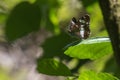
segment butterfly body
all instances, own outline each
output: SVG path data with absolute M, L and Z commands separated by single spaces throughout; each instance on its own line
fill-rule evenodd
M 89 25 L 90 19 L 89 15 L 87 14 L 79 18 L 78 22 L 76 19 L 76 18 L 73 17 L 71 21 L 69 26 L 68 31 L 72 36 L 77 36 L 82 39 L 87 39 L 89 37 L 90 33 Z

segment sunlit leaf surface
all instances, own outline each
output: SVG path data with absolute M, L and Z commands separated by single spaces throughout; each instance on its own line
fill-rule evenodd
M 79 75 L 79 76 L 78 80 L 119 80 L 119 79 L 115 77 L 108 73 L 101 73 L 103 72 L 97 73 L 93 71 L 85 71 L 83 72 Z
M 78 44 L 74 46 L 70 46 L 64 53 L 69 56 L 72 57 L 82 59 L 91 59 L 92 60 L 100 58 L 108 54 L 111 54 L 112 52 L 111 42 L 110 42 L 109 38 L 92 38 L 90 39 L 84 40 L 79 43 Z
M 37 69 L 39 73 L 47 74 L 48 75 L 61 76 L 70 76 L 71 74 L 70 70 L 62 63 L 56 60 L 52 59 L 40 59 L 39 61 L 38 59 L 38 64 Z

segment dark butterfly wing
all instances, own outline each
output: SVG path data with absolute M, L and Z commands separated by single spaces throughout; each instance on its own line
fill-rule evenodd
M 84 20 L 89 23 L 90 21 L 90 17 L 87 13 L 84 17 Z
M 90 16 L 87 14 L 85 15 L 80 18 L 79 18 L 78 22 L 79 22 L 84 25 L 89 25 L 90 21 Z
M 79 30 L 77 23 L 77 20 L 73 17 L 71 21 L 69 26 L 68 27 L 68 32 L 73 33 Z
M 73 17 L 68 28 L 68 32 L 73 36 L 77 36 L 81 38 L 82 39 L 87 39 L 89 37 L 90 33 L 89 25 L 90 21 L 90 18 L 88 14 L 86 14 L 80 18 L 79 19 L 78 21 Z
M 86 14 L 83 16 L 78 20 L 80 24 L 80 35 L 82 39 L 87 39 L 89 37 L 90 33 L 89 22 L 90 24 L 90 18 L 88 14 Z
M 74 23 L 77 23 L 77 21 L 75 17 L 73 17 L 72 20 Z

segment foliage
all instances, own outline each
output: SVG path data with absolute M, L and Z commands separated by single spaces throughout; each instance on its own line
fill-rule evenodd
M 35 4 L 39 6 L 41 12 L 40 16 L 41 14 L 41 19 L 40 23 L 41 21 L 40 25 L 41 27 L 45 27 L 46 29 L 51 31 L 52 32 L 57 35 L 58 33 L 59 35 L 60 31 L 58 26 L 59 22 L 58 24 L 57 13 L 56 15 L 57 11 L 57 10 L 60 4 L 59 4 L 57 0 L 56 1 L 50 0 L 36 0 Z
M 35 30 L 38 30 L 39 29 L 40 21 L 40 12 L 39 7 L 33 4 L 31 4 L 27 2 L 23 2 L 19 4 L 18 4 L 12 11 L 8 18 L 7 23 L 6 21 L 6 26 L 5 31 L 6 29 L 6 35 L 9 41 L 12 41 L 18 38 L 28 34 L 29 33 Z
M 93 61 L 97 60 L 99 61 L 101 57 L 107 56 L 113 53 L 110 40 L 109 41 L 109 37 L 99 37 L 91 38 L 84 40 L 72 38 L 67 34 L 66 33 L 64 29 L 65 29 L 63 25 L 67 26 L 69 24 L 68 23 L 67 19 L 63 19 L 67 16 L 64 15 L 67 15 L 68 19 L 72 17 L 71 14 L 73 13 L 77 14 L 74 16 L 78 16 L 80 9 L 72 8 L 71 10 L 72 5 L 69 5 L 69 1 L 72 4 L 72 0 L 67 0 L 66 3 L 68 2 L 68 4 L 62 7 L 62 1 L 60 4 L 60 0 L 54 0 L 56 1 L 50 0 L 37 0 L 35 1 L 30 0 L 26 1 L 23 1 L 19 2 L 19 0 L 15 7 L 14 5 L 13 7 L 10 13 L 11 14 L 8 14 L 6 9 L 6 14 L 4 11 L 0 12 L 0 27 L 5 20 L 6 18 L 5 28 L 4 26 L 5 35 L 8 41 L 8 42 L 12 42 L 18 39 L 27 35 L 32 32 L 37 31 L 42 28 L 44 28 L 48 30 L 52 35 L 52 37 L 47 38 L 42 45 L 42 47 L 44 51 L 42 58 L 40 57 L 37 61 L 37 71 L 40 73 L 53 76 L 66 76 L 67 80 L 76 80 L 74 79 L 83 80 L 119 80 L 111 74 L 110 73 L 112 72 L 116 76 L 116 72 L 113 72 L 115 70 L 113 66 L 115 64 L 111 63 L 111 64 L 107 66 L 105 62 L 104 64 L 106 68 L 105 68 L 99 72 L 95 71 L 89 71 L 91 70 L 85 71 L 80 71 L 80 74 L 78 74 L 79 70 L 84 64 L 88 64 Z M 95 35 L 104 36 L 108 36 L 103 24 L 102 17 L 99 6 L 97 0 L 90 0 L 89 4 L 87 0 L 83 0 L 82 3 L 80 2 L 85 8 L 91 16 L 91 22 L 92 24 L 90 26 L 93 31 L 91 32 L 93 32 L 91 36 L 97 36 Z M 78 60 L 79 65 L 76 64 L 76 69 L 75 67 L 76 72 L 71 72 L 71 70 L 67 67 L 69 67 L 68 63 L 72 63 L 72 58 Z M 63 7 L 68 10 L 66 12 L 62 12 L 61 15 L 56 14 L 60 14 L 58 10 L 59 9 L 60 11 Z M 60 61 L 55 60 L 52 58 L 57 57 Z M 108 72 L 109 73 L 101 72 L 102 71 L 108 71 Z M 109 67 L 111 70 L 111 67 L 113 71 L 109 71 Z M 85 62 L 81 61 L 83 60 L 87 60 Z M 59 27 L 59 24 L 63 24 L 61 25 Z M 60 21 L 59 22 L 59 18 L 60 16 Z M 3 75 L 1 74 L 0 74 L 1 77 Z M 61 63 L 64 62 L 65 64 Z M 110 61 L 110 60 L 111 59 L 107 60 Z M 77 3 L 79 2 L 78 0 Z M 10 10 L 9 8 L 8 11 Z M 83 11 L 85 14 L 84 10 Z M 3 77 L 4 79 L 4 74 Z
M 112 74 L 105 73 L 99 72 L 101 73 L 96 73 L 93 71 L 83 71 L 85 72 L 81 73 L 78 79 L 79 80 L 119 80 L 119 79 L 111 75 Z
M 104 56 L 105 55 L 112 53 L 112 49 L 109 38 L 93 38 L 95 39 L 91 38 L 93 39 L 89 39 L 81 41 L 81 42 L 74 46 L 69 47 L 65 52 L 65 54 L 70 56 L 73 57 L 81 59 L 89 59 L 93 60 L 98 59 Z
M 38 61 L 38 65 L 37 70 L 41 73 L 49 75 L 62 76 L 71 76 L 72 74 L 68 68 L 62 63 L 56 60 L 52 59 L 41 59 L 39 60 Z
M 43 44 L 42 45 L 44 51 L 44 55 L 41 57 L 47 58 L 51 58 L 55 57 L 55 56 L 60 58 L 61 59 L 66 59 L 64 58 L 68 59 L 68 57 L 63 54 L 60 53 L 64 53 L 62 49 L 64 48 L 64 46 L 77 39 L 70 39 L 72 38 L 65 33 L 66 32 L 61 32 L 59 35 L 51 37 L 44 41 L 46 42 Z M 52 47 L 49 47 L 49 45 L 52 45 Z

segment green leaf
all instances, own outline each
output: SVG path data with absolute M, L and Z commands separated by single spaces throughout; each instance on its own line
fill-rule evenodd
M 115 77 L 108 73 L 104 73 L 100 72 L 101 73 L 96 73 L 93 71 L 85 71 L 81 73 L 78 79 L 79 80 L 119 80 L 119 79 Z
M 63 50 L 64 46 L 70 43 L 71 42 L 77 40 L 74 38 L 71 39 L 71 38 L 66 32 L 62 31 L 61 32 L 59 35 L 56 35 L 45 40 L 43 44 L 42 43 L 42 47 L 44 51 L 44 53 L 42 57 L 44 58 L 48 58 L 59 57 L 60 59 L 64 59 L 68 60 L 71 58 L 69 57 L 64 54 L 63 55 Z
M 63 49 L 64 50 L 68 49 L 71 45 L 72 46 L 76 45 L 82 41 L 78 40 L 76 41 L 75 41 L 65 46 Z
M 40 59 L 39 61 L 38 59 L 38 64 L 37 69 L 39 73 L 42 73 L 47 75 L 60 76 L 71 76 L 72 74 L 68 68 L 62 63 L 56 60 L 52 59 Z
M 112 53 L 112 49 L 110 40 L 108 39 L 110 38 L 92 38 L 90 39 L 84 40 L 82 41 L 78 44 L 74 46 L 69 47 L 64 53 L 69 56 L 72 57 L 82 59 L 89 59 L 94 60 L 102 57 L 108 54 Z
M 6 36 L 9 41 L 11 41 L 16 40 L 16 39 L 24 36 L 31 32 L 35 31 L 39 29 L 40 21 L 40 11 L 39 7 L 34 4 L 31 4 L 27 2 L 23 2 L 21 3 L 14 7 L 14 8 L 11 12 L 11 13 L 8 18 L 6 24 L 5 30 L 6 32 Z

